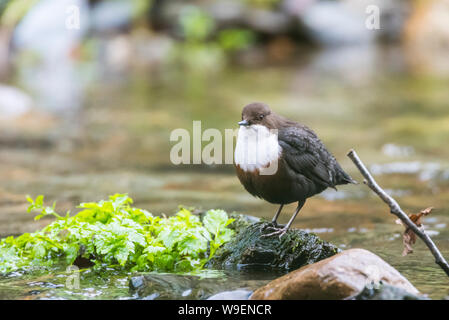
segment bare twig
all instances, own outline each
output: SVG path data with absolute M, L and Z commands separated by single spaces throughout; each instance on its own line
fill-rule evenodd
M 444 258 L 441 253 L 432 240 L 426 233 L 418 228 L 415 223 L 411 221 L 407 214 L 402 210 L 398 203 L 381 188 L 374 179 L 353 149 L 349 151 L 348 156 L 354 163 L 365 178 L 364 183 L 380 197 L 390 208 L 390 212 L 397 217 L 409 228 L 417 235 L 420 237 L 427 246 L 435 258 L 435 261 L 445 272 L 449 277 L 449 264 Z

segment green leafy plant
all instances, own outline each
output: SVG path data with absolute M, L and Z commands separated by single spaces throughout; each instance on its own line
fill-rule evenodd
M 182 208 L 174 215 L 168 218 L 155 216 L 143 209 L 132 207 L 133 200 L 125 194 L 115 194 L 107 200 L 80 204 L 78 208 L 83 209 L 72 217 L 68 211 L 64 217 L 55 212 L 55 204 L 51 207 L 44 207 L 44 196 L 39 196 L 34 200 L 28 197 L 29 205 L 28 211 L 40 211 L 35 220 L 51 215 L 57 219 L 36 233 L 26 233 L 17 237 L 8 237 L 0 240 L 0 273 L 29 269 L 73 264 L 77 258 L 85 258 L 92 262 L 95 268 L 108 267 L 121 268 L 132 271 L 190 271 L 199 270 L 214 254 L 217 248 L 231 239 L 234 231 L 226 227 L 235 220 L 229 218 L 224 210 L 210 210 L 205 213 L 203 221 L 186 208 Z

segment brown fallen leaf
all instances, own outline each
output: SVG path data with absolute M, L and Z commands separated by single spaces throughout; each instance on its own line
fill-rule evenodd
M 408 227 L 404 225 L 400 219 L 397 219 L 395 222 L 398 224 L 403 225 L 405 226 L 405 230 L 403 234 L 403 239 L 404 249 L 402 253 L 403 256 L 405 256 L 409 254 L 409 253 L 413 253 L 413 250 L 412 245 L 415 244 L 416 240 L 416 234 Z M 433 209 L 433 207 L 428 207 L 428 208 L 421 210 L 419 213 L 415 214 L 409 214 L 409 218 L 416 224 L 416 226 L 422 230 L 422 227 L 421 218 L 430 214 Z

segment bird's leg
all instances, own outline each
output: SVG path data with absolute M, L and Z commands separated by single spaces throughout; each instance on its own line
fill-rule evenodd
M 281 212 L 284 205 L 285 204 L 281 204 L 272 220 L 272 223 L 275 225 L 277 225 L 277 220 Z
M 299 212 L 304 205 L 305 204 L 305 200 L 297 202 L 299 203 L 294 213 L 289 221 L 286 226 L 274 232 L 267 234 L 266 234 L 261 237 L 269 237 L 275 235 L 279 235 L 279 238 L 281 238 L 287 231 L 290 227 Z
M 263 226 L 263 229 L 267 229 L 276 230 L 280 229 L 278 227 L 277 220 L 281 212 L 284 205 L 285 204 L 281 204 L 276 213 L 271 222 L 274 225 L 272 226 Z
M 298 202 L 298 205 L 295 211 L 295 212 L 285 227 L 286 230 L 288 230 L 295 219 L 297 215 L 304 205 L 305 204 L 305 200 Z

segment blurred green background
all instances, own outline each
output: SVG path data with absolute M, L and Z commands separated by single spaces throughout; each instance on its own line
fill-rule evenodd
M 0 237 L 34 230 L 47 223 L 46 219 L 36 222 L 26 212 L 25 195 L 45 194 L 48 202 L 56 200 L 58 211 L 71 209 L 78 202 L 98 200 L 116 192 L 129 193 L 136 205 L 157 214 L 172 214 L 180 204 L 205 209 L 216 207 L 271 219 L 276 206 L 251 197 L 238 182 L 232 165 L 173 165 L 170 161 L 170 132 L 177 128 L 192 130 L 192 120 L 202 120 L 202 128 L 237 128 L 242 106 L 254 101 L 265 101 L 278 113 L 312 127 L 347 171 L 360 182 L 360 175 L 345 154 L 353 147 L 382 185 L 399 201 L 406 211 L 415 212 L 432 205 L 437 209 L 423 222 L 445 255 L 449 258 L 449 109 L 449 3 L 444 0 L 405 1 L 359 0 L 225 0 L 209 1 L 113 0 L 107 1 L 67 0 L 0 0 Z M 343 248 L 364 247 L 381 256 L 403 273 L 419 289 L 436 297 L 449 295 L 443 274 L 423 244 L 418 243 L 412 256 L 402 257 L 401 226 L 396 225 L 386 206 L 361 184 L 327 191 L 309 200 L 293 226 L 310 229 Z M 379 7 L 379 29 L 367 27 L 372 18 L 368 5 Z M 285 209 L 280 221 L 287 222 L 294 205 Z

